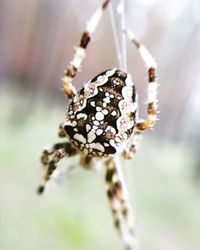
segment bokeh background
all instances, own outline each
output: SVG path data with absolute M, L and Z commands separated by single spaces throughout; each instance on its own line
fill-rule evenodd
M 85 1 L 75 0 L 0 0 L 0 249 L 5 250 L 55 250 L 112 249 L 121 250 L 122 246 L 113 228 L 104 188 L 104 168 L 98 172 L 87 172 L 79 166 L 78 159 L 68 160 L 63 164 L 76 165 L 76 169 L 72 177 L 66 180 L 65 184 L 43 197 L 36 197 L 35 190 L 41 180 L 42 170 L 38 159 L 42 148 L 46 145 L 60 140 L 57 136 L 57 126 L 64 116 L 68 102 L 61 90 L 60 78 L 68 61 L 72 59 L 74 51 L 73 46 L 77 45 L 86 22 L 98 5 L 101 0 L 89 0 Z M 130 161 L 122 161 L 124 173 L 137 218 L 139 238 L 142 250 L 200 250 L 200 218 L 199 214 L 200 204 L 200 156 L 199 152 L 200 142 L 200 55 L 199 51 L 200 37 L 200 1 L 196 0 L 126 0 L 126 15 L 127 25 L 140 38 L 157 60 L 160 85 L 159 90 L 159 121 L 153 131 L 148 131 L 143 138 L 138 154 Z M 87 56 L 83 64 L 82 70 L 77 76 L 74 83 L 78 88 L 86 81 L 105 69 L 118 66 L 112 30 L 108 11 L 107 10 L 87 51 Z M 145 105 L 147 84 L 146 73 L 143 63 L 134 47 L 127 41 L 128 61 L 128 70 L 132 75 L 140 96 L 140 113 L 143 118 L 146 113 Z M 117 1 L 112 1 L 116 7 Z M 116 22 L 119 17 L 115 14 Z

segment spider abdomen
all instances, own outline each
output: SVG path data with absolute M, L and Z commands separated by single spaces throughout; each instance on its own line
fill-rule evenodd
M 66 119 L 63 125 L 64 129 L 74 146 L 88 155 L 99 156 L 105 156 L 121 152 L 127 144 L 128 140 L 132 134 L 134 128 L 136 112 L 135 88 L 131 79 L 130 75 L 123 72 L 117 69 L 111 69 L 100 74 L 90 81 L 86 83 L 82 89 L 76 94 L 70 103 Z

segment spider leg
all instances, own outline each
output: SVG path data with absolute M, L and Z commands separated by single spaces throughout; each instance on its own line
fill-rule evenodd
M 42 165 L 46 167 L 48 165 L 49 165 L 50 160 L 49 157 L 56 152 L 56 151 L 64 148 L 66 150 L 67 147 L 69 143 L 65 143 L 67 142 L 63 143 L 58 143 L 51 145 L 47 147 L 43 150 L 40 158 L 41 160 Z
M 37 190 L 38 193 L 41 194 L 48 190 L 51 186 L 55 186 L 55 182 L 58 177 L 64 173 L 63 169 L 61 169 L 61 167 L 57 165 L 59 161 L 65 157 L 66 156 L 70 157 L 75 155 L 78 151 L 72 147 L 70 143 L 66 142 L 64 143 L 57 143 L 45 149 L 42 153 L 41 157 L 41 161 L 44 167 L 45 167 L 44 184 L 39 186 Z M 52 182 L 51 181 L 51 179 L 54 179 L 54 182 Z M 52 185 L 50 185 L 50 181 Z
M 114 157 L 116 158 L 111 158 L 105 161 L 106 171 L 106 175 L 105 177 L 107 190 L 107 194 L 109 201 L 110 206 L 113 216 L 114 220 L 114 224 L 120 235 L 125 245 L 126 249 L 133 250 L 137 250 L 137 245 L 135 231 L 135 224 L 132 216 L 131 209 L 128 197 L 128 194 L 124 180 L 121 170 L 121 167 L 118 158 Z
M 79 70 L 81 66 L 81 64 L 85 56 L 85 51 L 89 42 L 90 42 L 91 36 L 95 31 L 102 17 L 104 11 L 110 1 L 111 0 L 103 0 L 101 4 L 96 11 L 87 24 L 85 31 L 84 31 L 80 40 L 80 43 L 78 48 L 76 48 L 76 51 L 72 60 L 69 64 L 64 73 L 65 73 L 64 77 L 62 78 L 64 93 L 70 98 L 71 98 L 76 94 L 76 90 L 74 86 L 72 85 L 72 81 L 75 76 L 77 72 L 77 70 Z
M 134 132 L 133 137 L 131 142 L 131 146 L 130 144 L 129 148 L 125 149 L 122 153 L 122 156 L 125 157 L 123 158 L 128 160 L 132 158 L 134 154 L 138 151 L 139 144 L 141 139 L 141 131 L 138 131 L 138 130 Z
M 97 170 L 99 166 L 99 162 L 96 158 L 89 156 L 81 155 L 80 158 L 80 164 L 84 169 L 89 170 Z
M 58 135 L 61 139 L 62 138 L 66 137 L 66 134 L 62 125 L 64 124 L 62 123 L 60 123 L 58 130 Z
M 148 88 L 148 104 L 147 113 L 148 111 L 147 119 L 140 121 L 136 124 L 136 127 L 137 131 L 143 131 L 146 129 L 151 128 L 155 125 L 157 118 L 157 89 L 158 85 L 156 75 L 156 68 L 157 66 L 155 60 L 144 46 L 145 45 L 140 44 L 133 33 L 127 29 L 126 33 L 128 38 L 134 43 L 138 50 L 144 62 L 148 69 L 148 83 L 149 81 Z

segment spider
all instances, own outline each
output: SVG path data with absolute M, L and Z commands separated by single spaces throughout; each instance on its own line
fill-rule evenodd
M 76 50 L 73 60 L 69 64 L 62 79 L 63 85 L 63 90 L 70 100 L 67 112 L 64 120 L 59 127 L 59 136 L 67 138 L 67 141 L 54 144 L 44 149 L 41 156 L 41 161 L 45 168 L 44 183 L 38 189 L 38 193 L 41 194 L 48 191 L 51 180 L 60 175 L 62 171 L 58 164 L 60 160 L 66 157 L 80 156 L 80 164 L 87 169 L 93 169 L 97 162 L 101 162 L 105 167 L 105 178 L 108 200 L 114 220 L 114 224 L 121 237 L 126 249 L 137 249 L 137 243 L 135 233 L 135 224 L 131 210 L 126 187 L 121 170 L 119 158 L 121 156 L 126 159 L 131 159 L 136 152 L 139 138 L 143 131 L 154 126 L 157 119 L 157 100 L 156 63 L 145 47 L 139 43 L 134 34 L 128 30 L 125 31 L 128 39 L 135 45 L 148 69 L 148 95 L 147 118 L 143 120 L 138 120 L 137 94 L 130 74 L 114 68 L 104 71 L 89 81 L 77 92 L 72 82 L 77 72 L 80 68 L 86 53 L 86 49 L 94 32 L 102 17 L 103 13 L 110 1 L 108 0 L 103 0 L 101 4 L 96 11 L 87 24 L 86 28 L 81 37 L 79 46 Z

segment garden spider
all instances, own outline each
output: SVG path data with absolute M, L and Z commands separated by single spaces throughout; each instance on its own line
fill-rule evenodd
M 124 244 L 127 249 L 136 249 L 135 224 L 133 219 L 129 202 L 128 195 L 121 171 L 119 160 L 120 155 L 126 159 L 130 159 L 136 151 L 138 139 L 141 133 L 145 130 L 153 127 L 156 121 L 157 105 L 156 91 L 157 85 L 155 73 L 156 63 L 146 48 L 137 41 L 133 33 L 126 31 L 127 36 L 135 45 L 148 69 L 148 98 L 147 119 L 138 121 L 137 98 L 135 88 L 130 75 L 118 69 L 109 69 L 100 74 L 85 84 L 82 89 L 77 92 L 72 82 L 85 56 L 87 46 L 101 18 L 103 13 L 110 1 L 104 0 L 89 21 L 82 35 L 79 46 L 76 50 L 73 60 L 69 64 L 62 79 L 64 92 L 70 100 L 70 103 L 64 121 L 59 128 L 59 136 L 68 138 L 67 142 L 57 143 L 44 149 L 41 158 L 42 163 L 45 167 L 44 183 L 38 189 L 38 193 L 42 193 L 48 191 L 50 181 L 61 174 L 61 167 L 57 165 L 59 161 L 65 157 L 71 157 L 79 154 L 81 165 L 87 169 L 92 169 L 100 160 L 105 166 L 106 173 L 105 177 L 107 192 L 110 206 L 114 219 L 114 224 L 122 238 Z

